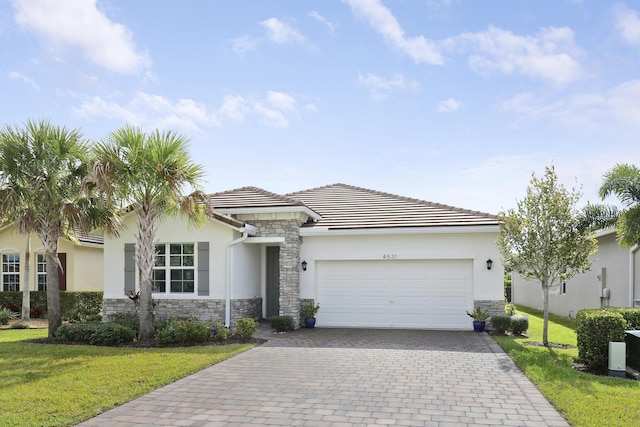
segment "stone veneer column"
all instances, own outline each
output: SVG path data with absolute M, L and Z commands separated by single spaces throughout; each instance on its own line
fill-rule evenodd
M 258 230 L 257 236 L 262 237 L 285 237 L 285 242 L 280 244 L 280 254 L 279 258 L 280 276 L 279 314 L 283 316 L 289 316 L 293 317 L 295 327 L 298 328 L 300 323 L 300 285 L 299 280 L 300 250 L 300 242 L 299 229 L 302 221 L 292 219 L 286 220 L 256 220 L 251 222 Z

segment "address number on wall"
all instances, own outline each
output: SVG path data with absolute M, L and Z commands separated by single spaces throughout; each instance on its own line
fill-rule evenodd
M 382 257 L 382 259 L 387 260 L 393 260 L 398 259 L 398 255 L 394 253 L 387 253 L 389 254 L 384 254 Z

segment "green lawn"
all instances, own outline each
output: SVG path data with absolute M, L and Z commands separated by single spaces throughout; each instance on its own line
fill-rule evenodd
M 253 345 L 200 346 L 181 348 L 116 348 L 106 347 L 35 344 L 25 341 L 47 336 L 47 329 L 32 329 L 28 330 L 0 330 L 0 419 L 3 426 L 71 426 L 159 387 L 251 348 Z
M 640 426 L 640 382 L 636 381 L 586 374 L 571 368 L 572 362 L 577 356 L 577 349 L 559 349 L 536 347 L 522 344 L 527 341 L 542 342 L 542 315 L 540 311 L 518 306 L 518 311 L 529 315 L 529 338 L 518 338 L 495 336 L 496 340 L 522 370 L 573 426 L 606 426 L 610 427 L 621 426 Z M 549 341 L 553 343 L 576 345 L 575 320 L 550 315 L 549 330 Z

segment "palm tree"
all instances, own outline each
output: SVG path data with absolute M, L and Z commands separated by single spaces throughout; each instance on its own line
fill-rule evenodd
M 35 233 L 41 240 L 46 253 L 47 283 L 47 308 L 49 324 L 48 334 L 51 338 L 61 323 L 58 270 L 61 266 L 57 256 L 59 238 L 75 239 L 76 230 L 89 231 L 104 221 L 107 228 L 112 229 L 116 224 L 107 211 L 102 210 L 95 201 L 82 196 L 82 184 L 87 172 L 89 148 L 80 131 L 52 125 L 48 120 L 28 121 L 21 127 L 6 126 L 0 130 L 0 216 L 14 224 L 20 233 Z
M 109 203 L 119 204 L 123 212 L 133 212 L 137 215 L 136 258 L 139 279 L 140 323 L 139 338 L 144 341 L 153 337 L 152 277 L 155 257 L 156 231 L 156 222 L 165 215 L 185 214 L 192 223 L 199 224 L 213 211 L 208 196 L 200 190 L 200 182 L 204 175 L 204 169 L 192 161 L 188 152 L 188 139 L 171 131 L 161 132 L 157 130 L 148 134 L 139 128 L 127 125 L 110 133 L 106 139 L 96 144 L 94 148 L 95 161 L 86 182 L 86 190 L 95 191 Z M 191 187 L 194 191 L 186 196 L 182 196 L 184 187 Z
M 605 174 L 603 182 L 599 192 L 602 200 L 611 195 L 616 195 L 625 207 L 620 213 L 616 223 L 619 245 L 626 247 L 630 247 L 636 244 L 640 244 L 640 169 L 633 165 L 625 164 L 618 164 Z

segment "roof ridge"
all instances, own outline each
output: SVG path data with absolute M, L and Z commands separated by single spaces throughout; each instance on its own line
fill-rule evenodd
M 317 187 L 306 190 L 302 190 L 298 192 L 288 194 L 295 194 L 318 190 L 335 187 L 341 187 L 353 190 L 361 191 L 375 195 L 380 195 L 398 200 L 406 201 L 420 204 L 424 206 L 444 208 L 464 213 L 485 216 L 493 219 L 497 219 L 496 215 L 480 211 L 467 209 L 445 204 L 414 198 L 366 188 L 342 183 L 333 184 Z
M 224 195 L 231 194 L 243 191 L 251 191 L 258 194 L 295 205 L 306 206 L 301 200 L 284 195 L 272 192 L 258 187 L 252 186 L 245 186 L 239 188 L 208 194 L 210 198 Z

